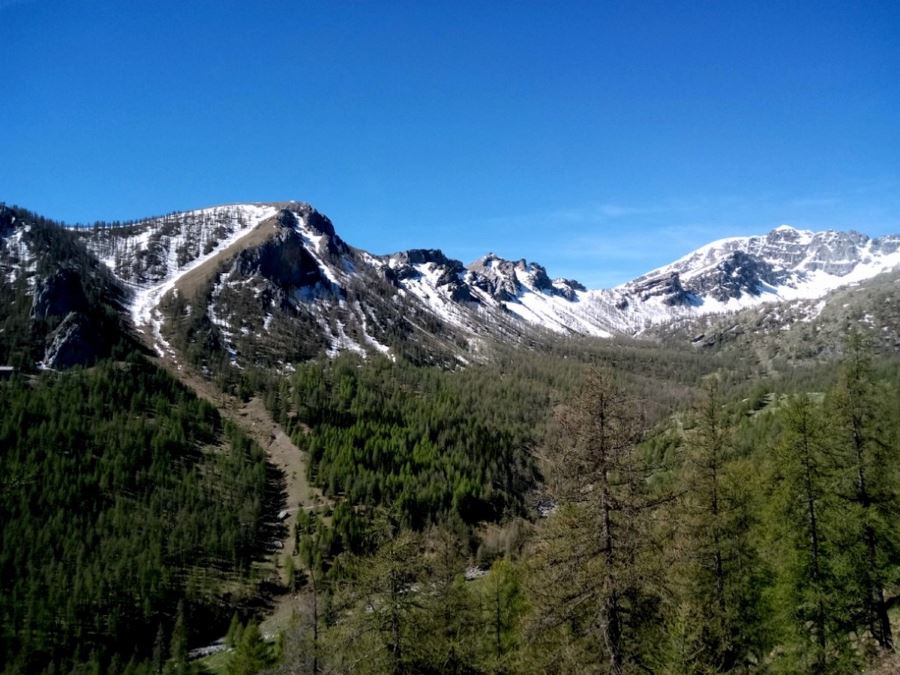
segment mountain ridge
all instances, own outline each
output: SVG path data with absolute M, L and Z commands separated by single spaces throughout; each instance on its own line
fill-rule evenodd
M 184 211 L 122 225 L 67 228 L 124 290 L 130 320 L 138 331 L 148 332 L 158 353 L 184 351 L 192 344 L 221 353 L 227 362 L 239 367 L 260 358 L 280 368 L 322 352 L 333 355 L 343 351 L 396 353 L 427 362 L 466 362 L 483 351 L 486 339 L 528 344 L 558 335 L 640 336 L 650 330 L 708 315 L 724 314 L 779 302 L 822 298 L 834 290 L 900 267 L 900 235 L 871 238 L 857 232 L 800 230 L 784 224 L 763 235 L 726 238 L 711 242 L 669 263 L 610 289 L 589 289 L 573 279 L 552 278 L 541 264 L 523 259 L 507 260 L 491 252 L 466 265 L 437 249 L 419 248 L 377 256 L 344 242 L 329 219 L 304 201 L 235 204 Z M 23 242 L 24 231 L 6 217 L 1 235 L 0 266 L 10 281 L 21 276 L 33 289 L 36 266 Z

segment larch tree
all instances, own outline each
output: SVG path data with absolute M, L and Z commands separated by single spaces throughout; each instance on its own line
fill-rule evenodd
M 540 531 L 529 582 L 533 603 L 530 625 L 533 644 L 553 662 L 545 665 L 563 671 L 570 667 L 594 667 L 603 672 L 617 675 L 642 669 L 651 640 L 646 639 L 648 626 L 655 624 L 658 604 L 653 584 L 655 559 L 648 534 L 650 515 L 659 502 L 647 493 L 647 469 L 636 448 L 643 432 L 640 402 L 628 396 L 610 372 L 594 371 L 571 403 L 557 410 L 555 427 L 551 431 L 547 442 L 548 485 L 556 506 Z
M 777 559 L 779 608 L 787 626 L 785 658 L 791 660 L 792 667 L 816 674 L 831 672 L 851 656 L 847 638 L 848 626 L 843 618 L 849 613 L 841 576 L 840 554 L 835 545 L 835 531 L 839 524 L 834 482 L 834 462 L 829 449 L 820 407 L 813 404 L 808 395 L 796 395 L 788 400 L 780 413 L 782 429 L 771 458 L 773 465 L 772 479 L 773 491 L 770 534 Z
M 681 494 L 677 517 L 683 531 L 680 538 L 680 558 L 674 574 L 682 606 L 679 611 L 686 612 L 693 627 L 694 643 L 690 649 L 697 667 L 715 672 L 727 672 L 759 661 L 765 647 L 763 592 L 765 575 L 753 538 L 756 516 L 754 501 L 754 468 L 734 456 L 731 440 L 732 431 L 724 408 L 717 377 L 709 377 L 705 383 L 703 393 L 696 407 L 693 427 L 686 432 Z
M 838 462 L 839 473 L 837 491 L 843 501 L 844 537 L 841 542 L 853 556 L 861 622 L 882 649 L 893 649 L 893 640 L 885 589 L 897 567 L 900 540 L 898 536 L 897 519 L 900 514 L 898 467 L 900 451 L 890 429 L 893 419 L 886 405 L 890 398 L 888 391 L 876 381 L 872 365 L 870 348 L 865 338 L 858 333 L 852 333 L 847 340 L 846 352 L 837 383 L 829 394 L 827 405 L 831 436 Z

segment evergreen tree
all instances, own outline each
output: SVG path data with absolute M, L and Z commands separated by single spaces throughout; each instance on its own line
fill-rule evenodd
M 424 651 L 421 665 L 432 668 L 437 672 L 463 672 L 475 663 L 478 645 L 476 628 L 478 624 L 477 611 L 473 598 L 466 586 L 464 575 L 466 562 L 460 538 L 452 528 L 447 525 L 433 528 L 426 535 L 426 582 L 428 590 L 422 597 L 423 619 L 420 626 Z
M 162 675 L 166 658 L 165 649 L 165 633 L 161 622 L 158 627 L 152 653 L 152 666 L 154 675 Z
M 188 663 L 187 659 L 188 653 L 188 638 L 185 620 L 185 610 L 184 601 L 180 600 L 177 606 L 176 617 L 171 636 L 169 654 L 174 673 L 181 675 L 186 672 Z
M 529 580 L 534 603 L 529 631 L 548 668 L 595 668 L 615 675 L 642 668 L 654 641 L 646 636 L 657 620 L 658 577 L 648 537 L 650 517 L 659 500 L 647 494 L 647 469 L 635 449 L 643 431 L 639 403 L 627 395 L 608 372 L 594 372 L 570 405 L 558 411 L 558 427 L 551 433 L 547 449 L 551 488 L 558 507 L 542 526 Z
M 754 466 L 733 457 L 730 428 L 721 398 L 718 379 L 713 377 L 707 380 L 695 413 L 695 427 L 687 433 L 683 477 L 683 495 L 680 507 L 679 520 L 684 528 L 681 559 L 675 574 L 684 607 L 678 610 L 690 617 L 696 643 L 686 651 L 694 654 L 693 660 L 700 667 L 724 673 L 759 661 L 766 646 L 765 631 L 766 613 L 763 596 L 765 573 L 752 533 L 756 522 Z
M 828 396 L 830 430 L 839 467 L 838 495 L 844 500 L 844 537 L 841 542 L 854 558 L 855 580 L 863 622 L 880 648 L 893 649 L 893 639 L 884 588 L 897 568 L 899 545 L 897 521 L 900 511 L 898 469 L 900 465 L 900 450 L 895 439 L 891 437 L 891 413 L 884 407 L 890 396 L 886 389 L 875 381 L 870 349 L 864 337 L 858 333 L 852 333 L 847 342 L 846 353 L 837 383 Z
M 821 414 L 806 395 L 796 395 L 787 402 L 781 415 L 783 430 L 773 452 L 773 495 L 771 531 L 777 553 L 779 592 L 782 613 L 788 626 L 788 649 L 784 651 L 790 668 L 815 673 L 823 673 L 841 669 L 851 655 L 847 642 L 847 632 L 851 626 L 843 619 L 850 611 L 840 571 L 842 567 L 834 541 L 835 528 L 839 526 L 835 493 L 833 461 L 827 450 L 824 426 Z
M 232 616 L 227 633 L 226 632 L 225 643 L 226 647 L 233 648 L 237 646 L 240 642 L 242 629 L 242 625 L 237 612 L 235 611 Z
M 509 670 L 511 657 L 520 645 L 518 640 L 520 621 L 524 612 L 525 600 L 518 569 L 507 558 L 499 558 L 492 564 L 490 572 L 484 580 L 481 591 L 483 619 L 487 657 L 485 661 L 490 672 L 503 672 Z
M 242 630 L 240 642 L 235 649 L 229 661 L 227 669 L 228 675 L 253 675 L 264 669 L 269 663 L 269 650 L 261 635 L 257 624 L 252 621 Z
M 381 545 L 372 557 L 354 561 L 350 577 L 339 601 L 346 608 L 341 619 L 329 632 L 327 653 L 330 663 L 329 669 L 340 672 L 405 674 L 419 672 L 427 646 L 419 629 L 423 620 L 422 583 L 427 579 L 421 536 L 408 530 L 386 530 Z

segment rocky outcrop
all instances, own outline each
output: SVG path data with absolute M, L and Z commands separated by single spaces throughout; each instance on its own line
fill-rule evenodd
M 739 251 L 734 251 L 711 270 L 692 278 L 687 285 L 687 290 L 695 295 L 710 297 L 723 303 L 733 298 L 740 298 L 745 294 L 758 296 L 764 284 L 773 287 L 780 285 L 787 279 L 788 275 L 785 271 L 776 271 L 773 265 L 755 256 Z
M 57 369 L 71 368 L 77 365 L 91 365 L 107 353 L 109 349 L 109 343 L 107 338 L 99 334 L 95 325 L 83 314 L 70 312 L 48 337 L 48 341 L 43 360 L 43 365 L 48 368 Z
M 664 305 L 672 307 L 691 304 L 692 298 L 690 294 L 683 286 L 677 272 L 670 273 L 633 282 L 628 288 L 629 295 L 636 298 L 641 302 L 645 302 L 653 298 L 660 298 Z M 629 303 L 627 297 L 620 301 L 620 309 L 624 309 Z
M 571 301 L 576 300 L 578 291 L 584 291 L 585 287 L 576 281 L 565 279 L 551 280 L 544 267 L 537 263 L 529 263 L 524 259 L 510 261 L 490 253 L 467 266 L 471 274 L 468 280 L 469 283 L 487 293 L 500 302 L 512 302 L 522 293 L 530 291 L 559 296 Z
M 52 317 L 63 317 L 75 312 L 85 312 L 88 308 L 88 302 L 84 294 L 80 275 L 75 269 L 59 269 L 44 277 L 37 279 L 32 299 L 31 318 L 35 320 L 42 320 Z

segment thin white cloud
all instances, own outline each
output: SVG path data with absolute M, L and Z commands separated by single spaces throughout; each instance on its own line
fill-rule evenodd
M 448 236 L 458 240 L 460 231 L 479 232 L 478 240 L 466 239 L 465 251 L 479 255 L 490 250 L 507 257 L 535 260 L 546 266 L 550 275 L 574 278 L 593 288 L 614 286 L 668 263 L 709 242 L 726 237 L 763 234 L 783 223 L 810 229 L 854 229 L 872 235 L 900 232 L 900 182 L 860 182 L 840 191 L 813 193 L 764 192 L 753 194 L 698 195 L 660 199 L 640 206 L 627 201 L 605 201 L 527 213 L 493 216 L 462 225 L 456 222 Z M 446 248 L 458 255 L 462 247 L 452 244 Z

